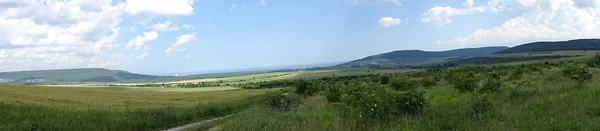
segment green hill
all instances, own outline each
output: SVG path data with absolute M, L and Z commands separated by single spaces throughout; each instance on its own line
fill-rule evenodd
M 575 40 L 564 41 L 548 42 L 535 42 L 521 45 L 510 48 L 496 53 L 497 54 L 505 54 L 518 53 L 535 52 L 558 51 L 567 51 L 590 50 L 600 50 L 600 39 L 579 39 Z
M 29 71 L 7 72 L 0 73 L 0 82 L 4 83 L 27 84 L 56 84 L 65 83 L 88 82 L 116 82 L 121 81 L 144 80 L 150 80 L 164 77 L 157 76 L 137 74 L 119 70 L 112 70 L 96 68 L 87 68 L 83 69 L 70 69 L 48 70 Z
M 339 68 L 367 67 L 395 66 L 396 65 L 406 65 L 422 63 L 438 61 L 442 61 L 447 59 L 469 57 L 475 56 L 486 55 L 494 53 L 509 48 L 507 47 L 501 46 L 499 47 L 492 47 L 472 48 L 468 48 L 452 50 L 435 52 L 435 51 L 407 50 L 395 51 L 387 53 L 371 56 L 365 58 L 334 66 L 334 67 Z

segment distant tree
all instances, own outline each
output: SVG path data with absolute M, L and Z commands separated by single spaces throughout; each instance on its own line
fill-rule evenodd
M 593 58 L 589 60 L 587 64 L 589 65 L 587 66 L 594 67 L 600 67 L 600 53 L 596 53 Z
M 389 78 L 390 80 L 389 76 L 385 75 L 380 78 L 380 83 L 384 85 L 389 83 Z

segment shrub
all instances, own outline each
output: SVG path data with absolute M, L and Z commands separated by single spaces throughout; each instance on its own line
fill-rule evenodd
M 484 97 L 478 98 L 471 104 L 471 107 L 475 114 L 487 113 L 490 112 L 492 110 L 493 106 L 489 101 L 487 97 L 486 96 L 482 96 Z
M 473 74 L 464 74 L 454 79 L 456 80 L 450 82 L 454 84 L 454 88 L 460 91 L 461 92 L 472 92 L 479 88 L 479 82 L 475 77 Z
M 388 84 L 390 80 L 389 76 L 385 75 L 380 78 L 380 82 L 383 86 L 384 85 Z
M 298 108 L 301 102 L 301 99 L 302 97 L 296 94 L 289 91 L 284 90 L 269 94 L 269 96 L 267 104 L 272 108 L 279 111 L 296 111 Z
M 426 77 L 428 78 L 424 78 L 419 81 L 419 84 L 424 87 L 427 88 L 434 86 L 437 84 L 438 80 L 435 80 L 437 79 L 430 77 Z
M 411 80 L 407 77 L 396 77 L 391 80 L 391 86 L 395 89 L 399 91 L 404 91 L 408 90 L 415 89 L 417 83 Z
M 412 91 L 405 92 L 393 97 L 395 103 L 402 114 L 415 114 L 419 113 L 423 111 L 426 105 L 426 100 L 424 97 L 425 92 L 419 92 L 415 90 L 410 90 Z
M 329 102 L 340 102 L 341 100 L 342 92 L 340 87 L 336 85 L 330 85 L 332 86 L 328 86 L 325 92 L 325 96 Z
M 587 64 L 589 65 L 587 66 L 594 67 L 600 67 L 600 53 L 596 53 L 593 58 L 589 60 Z
M 567 66 L 563 71 L 563 75 L 573 80 L 575 80 L 580 84 L 582 84 L 592 79 L 592 74 L 589 72 L 587 67 L 583 66 L 569 65 L 571 66 Z
M 296 89 L 295 93 L 296 92 L 297 94 L 304 95 L 312 96 L 313 95 L 319 91 L 319 87 L 309 81 L 305 80 L 299 80 L 295 85 Z
M 502 79 L 495 77 L 488 77 L 488 79 L 487 80 L 479 90 L 479 92 L 496 92 L 500 91 L 501 86 L 502 88 L 503 82 L 502 84 Z
M 348 96 L 344 100 L 345 103 L 352 108 L 355 113 L 353 114 L 358 114 L 360 118 L 376 119 L 380 120 L 394 118 L 398 116 L 403 115 L 415 114 L 423 111 L 426 105 L 426 100 L 423 92 L 411 91 L 403 92 L 392 90 L 388 88 L 382 87 L 375 85 L 362 85 L 357 88 L 353 88 L 348 91 Z

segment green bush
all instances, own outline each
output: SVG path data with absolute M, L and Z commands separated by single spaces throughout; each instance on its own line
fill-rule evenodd
M 474 113 L 479 114 L 486 113 L 490 112 L 493 108 L 493 106 L 491 102 L 489 102 L 488 98 L 485 96 L 484 96 L 480 98 L 476 98 L 476 99 L 471 105 L 471 107 Z
M 476 77 L 472 74 L 464 74 L 456 76 L 455 80 L 450 82 L 454 85 L 453 87 L 461 92 L 472 92 L 479 88 L 479 80 L 475 78 Z
M 489 77 L 484 84 L 479 90 L 479 92 L 485 92 L 483 93 L 490 92 L 498 92 L 503 85 L 503 83 L 501 79 L 497 78 Z
M 594 67 L 600 67 L 600 53 L 596 53 L 593 58 L 589 60 L 587 64 L 589 65 L 587 66 Z
M 426 105 L 426 100 L 424 96 L 425 92 L 421 92 L 414 90 L 413 90 L 393 96 L 394 100 L 395 103 L 402 114 L 416 114 L 421 113 L 424 109 Z
M 390 80 L 389 76 L 385 75 L 381 77 L 380 78 L 380 82 L 383 86 L 384 85 L 388 84 Z
M 328 86 L 325 92 L 325 96 L 329 102 L 340 102 L 341 100 L 342 95 L 342 91 L 340 87 L 336 85 L 331 85 L 329 86 Z
M 311 82 L 306 80 L 298 80 L 295 85 L 296 89 L 295 93 L 302 95 L 312 96 L 313 95 L 319 91 L 319 87 Z
M 356 88 L 353 88 L 348 91 L 348 96 L 344 98 L 344 102 L 353 109 L 354 113 L 359 115 L 359 117 L 363 118 L 380 120 L 396 118 L 398 116 L 402 115 L 415 114 L 423 111 L 426 105 L 426 100 L 423 92 L 411 91 L 403 92 L 392 90 L 388 88 L 382 87 L 375 85 L 365 85 L 363 84 Z
M 269 94 L 267 105 L 276 110 L 281 111 L 296 111 L 298 108 L 301 102 L 302 97 L 301 96 L 286 90 L 283 90 Z
M 399 91 L 403 91 L 415 89 L 417 83 L 411 80 L 407 77 L 396 77 L 391 80 L 391 86 L 395 89 Z
M 424 87 L 427 88 L 434 86 L 437 84 L 438 80 L 434 79 L 436 78 L 430 77 L 426 77 L 428 78 L 424 78 L 419 81 L 419 84 Z
M 592 79 L 592 75 L 588 70 L 588 68 L 584 66 L 570 65 L 571 66 L 567 66 L 563 71 L 563 74 L 564 76 L 576 81 L 580 84 L 582 84 Z

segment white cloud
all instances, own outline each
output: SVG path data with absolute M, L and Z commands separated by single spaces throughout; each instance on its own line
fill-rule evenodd
M 382 17 L 384 18 L 380 18 L 378 22 L 384 27 L 390 27 L 398 25 L 402 22 L 400 18 L 386 17 Z
M 436 6 L 432 8 L 431 8 L 426 12 L 421 15 L 422 16 L 421 20 L 426 23 L 431 22 L 436 22 L 441 26 L 445 24 L 449 24 L 453 22 L 450 18 L 458 16 L 468 15 L 478 13 L 485 12 L 486 8 L 481 6 L 475 7 L 473 7 L 474 1 L 472 0 L 467 0 L 467 1 L 463 3 L 464 8 L 455 8 L 448 6 Z
M 196 38 L 196 33 L 190 33 L 192 34 L 187 34 L 178 36 L 176 42 L 171 44 L 171 46 L 165 50 L 166 55 L 167 54 L 170 54 L 175 51 L 179 50 L 183 50 L 178 48 L 180 47 L 180 46 L 191 41 L 195 40 Z
M 131 14 L 135 15 L 140 14 L 167 15 L 188 15 L 193 14 L 193 8 L 194 0 L 127 0 L 125 3 L 125 12 Z
M 155 31 L 163 32 L 172 31 L 176 31 L 180 29 L 181 28 L 174 24 L 172 22 L 167 20 L 168 21 L 166 21 L 162 23 L 158 23 L 152 26 L 151 29 Z
M 500 13 L 513 13 L 514 17 L 507 20 L 500 26 L 494 27 L 487 29 L 479 29 L 465 36 L 459 36 L 451 40 L 443 41 L 440 43 L 459 45 L 496 45 L 500 44 L 507 45 L 512 45 L 521 44 L 525 42 L 544 40 L 561 40 L 583 38 L 595 38 L 600 37 L 600 6 L 596 5 L 591 5 L 581 6 L 580 2 L 590 2 L 583 0 L 522 0 L 518 1 L 500 0 L 492 0 L 487 3 L 500 3 L 494 4 L 494 8 L 489 7 L 490 11 Z
M 136 57 L 136 58 L 141 59 L 142 59 L 148 56 L 150 54 L 146 52 L 143 53 Z
M 377 3 L 375 4 L 388 3 L 393 4 L 398 6 L 402 6 L 402 3 L 398 0 L 349 0 L 349 2 L 353 4 L 368 3 Z
M 232 11 L 237 7 L 237 4 L 232 4 L 232 5 L 229 10 Z
M 96 66 L 105 65 L 107 61 L 113 61 L 112 56 L 115 52 L 111 50 L 119 45 L 115 43 L 121 29 L 119 25 L 121 20 L 123 4 L 117 2 L 113 3 L 109 0 L 85 1 L 59 1 L 49 0 L 45 1 L 23 0 L 0 1 L 0 30 L 5 31 L 0 33 L 0 47 L 5 48 L 0 51 L 0 61 L 3 61 L 0 70 L 14 70 L 45 69 L 55 67 L 65 68 L 66 67 Z
M 182 26 L 184 29 L 193 29 L 193 26 L 191 25 L 186 24 Z
M 260 0 L 258 4 L 264 6 L 267 4 L 266 1 L 267 0 Z
M 468 0 L 464 2 L 463 5 L 465 7 L 469 8 L 473 7 L 474 3 L 474 0 Z
M 130 40 L 126 46 L 127 49 L 139 49 L 145 46 L 145 43 L 155 40 L 158 36 L 159 34 L 155 31 L 151 31 L 149 32 L 144 32 L 143 36 L 139 36 L 139 35 L 134 38 L 135 39 Z

